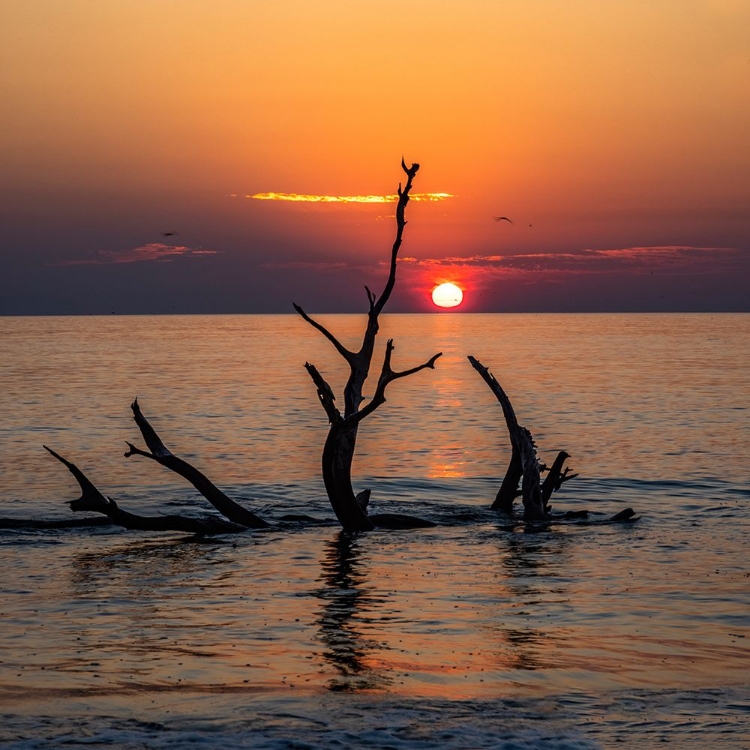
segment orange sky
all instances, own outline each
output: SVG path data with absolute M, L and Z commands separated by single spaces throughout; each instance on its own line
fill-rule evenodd
M 466 309 L 563 309 L 573 297 L 584 309 L 690 309 L 747 309 L 750 238 L 750 4 L 744 0 L 527 0 L 515 2 L 427 1 L 363 3 L 154 0 L 4 0 L 0 8 L 1 218 L 8 228 L 2 250 L 7 280 L 0 283 L 0 312 L 103 312 L 116 303 L 119 311 L 291 311 L 292 298 L 320 310 L 362 310 L 362 284 L 376 285 L 394 233 L 388 206 L 271 204 L 243 197 L 268 192 L 346 196 L 392 194 L 401 176 L 399 158 L 422 163 L 414 191 L 450 193 L 449 201 L 409 205 L 403 267 L 392 309 L 423 310 L 432 281 L 461 279 L 467 287 Z M 84 290 L 102 290 L 107 304 L 80 307 Z M 491 220 L 498 214 L 514 218 L 513 226 Z

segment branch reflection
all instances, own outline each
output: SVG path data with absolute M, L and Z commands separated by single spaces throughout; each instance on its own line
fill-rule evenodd
M 567 539 L 565 534 L 539 533 L 512 533 L 505 538 L 506 548 L 502 563 L 507 576 L 502 580 L 510 595 L 508 599 L 518 605 L 514 615 L 525 620 L 524 627 L 503 627 L 502 632 L 510 649 L 511 657 L 511 668 L 519 670 L 531 670 L 548 669 L 556 666 L 554 657 L 564 632 L 553 613 L 559 611 L 560 605 L 567 603 L 567 590 L 559 575 L 561 570 L 565 570 Z M 542 621 L 548 626 L 546 630 L 533 625 Z
M 384 601 L 367 586 L 366 571 L 362 562 L 360 548 L 362 537 L 346 533 L 343 529 L 331 540 L 326 543 L 324 555 L 321 561 L 322 574 L 321 579 L 326 586 L 316 591 L 316 596 L 325 602 L 317 622 L 319 626 L 319 637 L 326 647 L 322 657 L 341 675 L 329 681 L 329 689 L 336 691 L 353 691 L 383 688 L 392 682 L 390 678 L 375 666 L 374 652 L 383 646 L 367 637 L 362 632 L 366 627 L 366 614 Z
M 73 560 L 71 580 L 78 597 L 125 594 L 121 589 L 127 589 L 127 596 L 144 594 L 151 598 L 155 592 L 161 592 L 159 596 L 163 596 L 163 590 L 180 577 L 200 575 L 205 571 L 206 561 L 223 544 L 215 539 L 205 540 L 195 537 L 183 537 L 169 540 L 139 540 L 77 555 Z

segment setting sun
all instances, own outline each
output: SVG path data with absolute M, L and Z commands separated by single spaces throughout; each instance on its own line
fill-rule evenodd
M 453 283 L 447 282 L 435 287 L 432 292 L 432 299 L 435 305 L 445 308 L 451 308 L 460 305 L 463 299 L 463 293 L 460 287 Z

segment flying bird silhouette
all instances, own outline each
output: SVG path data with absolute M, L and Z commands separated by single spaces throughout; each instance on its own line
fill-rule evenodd
M 164 237 L 177 236 L 178 234 L 177 232 L 171 231 L 169 232 L 163 232 L 162 235 Z
M 492 218 L 497 222 L 503 221 L 503 220 L 508 222 L 512 225 L 513 224 L 512 220 L 507 217 L 503 216 L 496 216 Z

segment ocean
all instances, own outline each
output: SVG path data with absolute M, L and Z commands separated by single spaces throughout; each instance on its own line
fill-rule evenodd
M 142 457 L 125 458 L 126 440 L 143 446 L 129 407 L 134 396 L 168 448 L 206 473 L 227 494 L 270 522 L 271 528 L 202 539 L 177 532 L 130 531 L 112 526 L 58 529 L 0 528 L 0 746 L 16 748 L 100 747 L 151 748 L 513 748 L 750 747 L 750 314 L 483 315 L 383 315 L 371 379 L 376 381 L 386 338 L 395 339 L 393 368 L 404 371 L 443 351 L 435 367 L 389 384 L 386 403 L 362 422 L 353 471 L 355 491 L 371 487 L 370 511 L 409 513 L 437 522 L 435 528 L 344 534 L 329 507 L 319 471 L 328 422 L 303 364 L 314 362 L 341 400 L 348 369 L 328 341 L 295 315 L 42 317 L 0 318 L 0 519 L 52 520 L 78 517 L 65 504 L 80 494 L 73 477 L 41 447 L 45 444 L 79 466 L 103 493 L 132 513 L 210 515 L 215 511 L 181 477 Z M 511 455 L 500 404 L 465 358 L 472 354 L 495 374 L 548 464 L 562 448 L 576 477 L 551 498 L 555 510 L 590 510 L 590 521 L 530 529 L 489 510 Z M 365 315 L 318 316 L 348 347 L 359 348 Z M 596 523 L 629 506 L 639 520 L 622 524 Z M 285 514 L 307 514 L 317 522 L 281 522 Z

